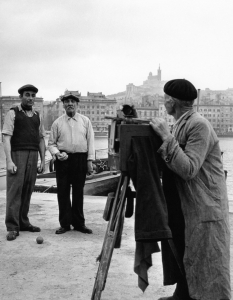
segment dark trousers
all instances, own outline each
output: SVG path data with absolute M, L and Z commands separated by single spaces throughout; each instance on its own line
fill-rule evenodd
M 87 153 L 76 153 L 72 154 L 68 153 L 68 160 L 62 161 L 56 160 L 56 171 L 57 189 L 57 193 L 59 209 L 59 221 L 61 227 L 65 227 L 71 225 L 75 227 L 82 226 L 85 224 L 84 214 L 83 209 L 83 190 L 84 188 L 87 170 Z M 71 185 L 72 187 L 72 204 L 70 196 Z
M 38 151 L 30 150 L 22 150 L 18 151 L 12 151 L 11 155 L 14 163 L 17 167 L 17 171 L 14 175 L 7 171 L 7 190 L 6 213 L 5 222 L 7 231 L 18 231 L 23 228 L 27 227 L 30 223 L 28 217 L 31 195 L 34 189 L 37 173 Z

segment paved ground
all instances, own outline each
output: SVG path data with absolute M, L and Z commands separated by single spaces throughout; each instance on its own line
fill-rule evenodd
M 98 265 L 96 258 L 100 253 L 107 224 L 102 218 L 106 197 L 85 196 L 85 214 L 87 226 L 93 229 L 93 235 L 87 235 L 77 232 L 71 231 L 61 235 L 56 235 L 55 231 L 58 226 L 58 208 L 55 194 L 49 194 L 33 193 L 30 212 L 30 222 L 42 228 L 41 235 L 44 239 L 44 243 L 40 245 L 35 242 L 39 233 L 20 232 L 20 236 L 14 241 L 8 242 L 5 237 L 6 233 L 4 222 L 5 212 L 5 191 L 0 191 L 0 249 L 1 253 L 0 260 L 0 300 L 27 300 L 48 299 L 52 300 L 65 299 L 72 299 L 90 300 Z M 143 294 L 137 285 L 137 276 L 133 270 L 135 245 L 134 238 L 134 218 L 125 219 L 121 249 L 114 250 L 106 284 L 101 299 L 106 300 L 157 299 L 162 296 L 172 295 L 175 286 L 163 287 L 161 257 L 159 253 L 153 255 L 153 265 L 149 271 L 149 286 Z M 231 203 L 230 222 L 233 229 L 233 203 Z M 233 247 L 230 252 L 233 254 Z

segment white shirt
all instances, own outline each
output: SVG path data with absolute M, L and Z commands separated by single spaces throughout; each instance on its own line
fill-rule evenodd
M 87 152 L 88 155 L 87 160 L 95 160 L 94 137 L 94 132 L 90 120 L 85 116 L 76 112 L 76 113 L 73 117 L 69 117 L 66 113 L 54 121 L 52 125 L 49 139 L 48 144 L 48 148 L 52 155 L 54 155 L 62 150 L 68 153 L 83 153 Z

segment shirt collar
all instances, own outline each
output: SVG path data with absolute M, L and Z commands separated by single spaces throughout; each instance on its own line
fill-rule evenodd
M 190 111 L 188 111 L 185 113 L 181 116 L 180 116 L 179 120 L 178 118 L 174 124 L 173 123 L 172 130 L 172 134 L 175 135 L 176 131 L 178 127 L 178 126 L 181 122 L 186 116 Z
M 185 117 L 189 112 L 188 110 L 186 113 L 185 113 L 181 116 L 180 117 L 177 121 L 176 119 L 176 123 L 175 121 L 174 125 L 178 125 Z
M 23 111 L 25 113 L 27 112 L 24 110 L 23 109 L 21 105 L 22 104 L 18 105 L 18 107 L 19 111 Z M 32 112 L 33 114 L 37 114 L 37 112 L 33 109 L 35 108 L 32 108 Z
M 65 117 L 68 122 L 71 118 L 72 119 L 76 121 L 78 121 L 78 116 L 76 112 L 75 115 L 73 117 L 69 117 L 66 113 L 65 116 Z

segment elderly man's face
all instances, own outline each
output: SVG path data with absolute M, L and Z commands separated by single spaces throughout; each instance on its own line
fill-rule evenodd
M 24 91 L 22 96 L 20 96 L 21 98 L 21 102 L 24 107 L 32 108 L 32 107 L 34 104 L 36 96 L 36 93 L 32 91 L 28 90 L 30 91 Z
M 67 114 L 67 115 L 72 116 L 75 114 L 78 106 L 77 100 L 76 102 L 74 99 L 65 99 L 63 102 L 63 106 Z
M 168 114 L 171 115 L 173 115 L 175 113 L 174 104 L 175 104 L 174 101 L 171 96 L 170 96 L 166 94 L 164 94 L 164 105 Z

